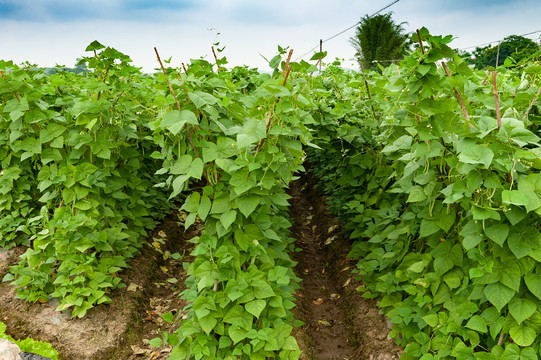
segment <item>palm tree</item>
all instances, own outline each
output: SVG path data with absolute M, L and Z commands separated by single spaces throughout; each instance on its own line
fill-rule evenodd
M 356 51 L 355 57 L 363 67 L 370 69 L 377 67 L 376 61 L 384 61 L 402 59 L 405 52 L 404 45 L 408 37 L 404 32 L 403 23 L 399 24 L 395 24 L 391 17 L 391 12 L 384 15 L 377 15 L 372 17 L 366 16 L 360 19 L 355 35 L 349 39 Z

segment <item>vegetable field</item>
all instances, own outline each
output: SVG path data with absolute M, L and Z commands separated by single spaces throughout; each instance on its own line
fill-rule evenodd
M 291 62 L 291 51 L 279 47 L 279 53 L 268 62 L 274 73 L 268 75 L 246 67 L 226 68 L 226 58 L 198 59 L 174 68 L 156 52 L 159 67 L 154 74 L 143 74 L 125 54 L 94 41 L 80 62 L 90 70 L 82 75 L 60 70 L 53 74 L 0 60 L 0 257 L 8 253 L 10 266 L 0 265 L 3 287 L 16 289 L 5 301 L 25 301 L 30 309 L 54 305 L 62 321 L 76 326 L 96 314 L 113 316 L 117 324 L 147 317 L 155 320 L 152 333 L 105 340 L 126 347 L 123 351 L 87 355 L 96 358 L 245 359 L 349 358 L 414 359 L 537 359 L 541 354 L 541 173 L 541 146 L 538 127 L 541 120 L 541 64 L 535 59 L 517 64 L 510 61 L 493 71 L 473 70 L 448 46 L 453 37 L 432 36 L 423 28 L 419 33 L 420 48 L 395 65 L 364 74 L 342 69 L 336 60 L 320 74 L 316 65 L 326 54 L 317 52 L 310 62 Z M 8 333 L 31 334 L 0 309 Z M 376 303 L 389 321 L 376 314 L 363 320 L 356 307 L 370 308 Z M 131 342 L 140 335 L 158 351 L 147 353 Z M 62 349 L 62 338 L 50 340 L 65 359 L 76 355 Z M 362 328 L 365 322 L 377 324 L 372 329 Z M 326 211 L 325 202 L 338 219 Z

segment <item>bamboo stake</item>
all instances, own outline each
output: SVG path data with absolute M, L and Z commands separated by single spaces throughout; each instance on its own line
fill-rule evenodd
M 482 85 L 485 85 L 486 82 L 491 73 L 489 72 L 487 72 L 487 74 L 485 78 L 482 83 Z
M 524 122 L 529 113 L 541 92 L 541 87 L 540 87 L 537 93 L 532 101 L 529 106 L 526 112 L 523 117 L 522 121 Z
M 168 77 L 156 47 L 154 47 L 154 49 L 163 72 L 165 76 L 171 92 L 175 100 L 178 110 L 181 111 L 180 103 L 178 101 Z M 188 124 L 185 124 L 186 129 L 189 137 L 190 142 L 196 154 L 196 157 L 200 157 L 197 149 L 194 143 L 193 138 L 189 129 Z M 206 178 L 206 173 L 205 176 Z
M 496 82 L 496 73 L 494 70 L 492 73 L 493 89 L 495 100 L 495 104 L 497 120 L 498 128 L 499 130 L 501 127 L 501 120 L 500 105 L 497 87 Z
M 453 86 L 456 95 L 458 99 L 460 105 L 466 119 L 471 130 L 473 127 L 471 120 L 468 113 L 461 96 L 457 88 Z M 442 61 L 442 65 L 444 69 L 447 76 L 451 78 L 451 75 L 445 62 Z
M 218 72 L 220 72 L 222 70 L 219 64 L 218 63 L 218 59 L 215 51 L 214 46 L 210 47 L 212 48 L 212 50 L 216 63 L 216 64 L 218 68 Z
M 419 41 L 422 53 L 423 55 L 425 52 L 424 47 L 422 42 L 420 32 L 418 28 L 416 31 L 416 32 L 418 36 Z
M 186 68 L 184 63 L 182 63 L 182 66 L 184 71 L 187 76 L 188 74 L 188 72 Z
M 289 65 L 291 57 L 292 57 L 293 49 L 291 49 L 288 55 L 286 62 L 284 66 L 284 78 L 287 79 L 287 77 L 289 74 Z M 284 86 L 285 84 L 285 79 L 284 81 Z

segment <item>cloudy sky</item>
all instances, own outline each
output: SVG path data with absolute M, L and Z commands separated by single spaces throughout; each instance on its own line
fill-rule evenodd
M 20 63 L 25 61 L 42 66 L 66 65 L 72 66 L 90 42 L 97 40 L 130 56 L 136 66 L 143 67 L 144 71 L 150 71 L 157 66 L 153 46 L 157 47 L 163 59 L 172 57 L 172 65 L 177 66 L 191 58 L 205 58 L 212 61 L 211 45 L 218 41 L 231 66 L 246 64 L 264 71 L 268 69 L 262 55 L 269 59 L 276 54 L 277 45 L 294 48 L 294 59 L 306 54 L 305 59 L 309 60 L 311 48 L 318 47 L 319 39 L 327 39 L 358 22 L 362 16 L 371 15 L 394 1 L 391 0 L 136 0 L 0 0 L 0 59 L 11 60 Z M 409 32 L 425 25 L 433 35 L 451 35 L 457 37 L 450 46 L 462 49 L 501 39 L 512 34 L 518 35 L 541 30 L 541 0 L 400 0 L 382 13 L 393 11 L 393 19 Z M 353 29 L 322 44 L 331 59 L 338 58 L 346 60 L 343 65 L 354 68 L 353 57 L 354 51 L 348 40 L 354 33 Z M 541 32 L 527 36 L 539 42 Z

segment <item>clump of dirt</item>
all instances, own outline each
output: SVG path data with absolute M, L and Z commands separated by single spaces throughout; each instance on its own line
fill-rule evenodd
M 99 305 L 88 311 L 83 319 L 71 318 L 68 313 L 54 311 L 56 307 L 55 301 L 31 304 L 23 300 L 16 299 L 14 288 L 6 283 L 0 283 L 0 320 L 6 324 L 9 335 L 19 339 L 30 337 L 37 340 L 49 342 L 60 354 L 60 358 L 65 360 L 78 359 L 167 359 L 171 349 L 165 345 L 157 349 L 148 344 L 148 340 L 160 336 L 162 332 L 171 329 L 171 325 L 160 316 L 170 312 L 174 315 L 186 305 L 178 296 L 182 289 L 186 275 L 181 263 L 191 251 L 193 245 L 186 241 L 197 234 L 199 230 L 197 226 L 193 226 L 188 232 L 184 232 L 179 222 L 180 213 L 174 211 L 166 220 L 150 233 L 140 255 L 130 262 L 131 268 L 120 274 L 127 287 L 112 291 L 110 295 L 112 303 Z M 11 250 L 0 259 L 0 278 L 8 271 L 9 265 L 13 265 L 26 249 L 21 247 Z M 180 256 L 170 257 L 177 252 Z
M 324 197 L 317 193 L 317 182 L 308 171 L 291 185 L 290 195 L 292 196 L 290 213 L 295 220 L 292 230 L 298 246 L 303 250 L 296 255 L 297 266 L 296 271 L 297 275 L 302 278 L 301 288 L 297 295 L 297 307 L 295 311 L 296 318 L 302 320 L 306 324 L 295 330 L 295 336 L 303 352 L 302 359 L 350 360 L 357 359 L 386 360 L 399 359 L 401 350 L 388 335 L 391 325 L 387 318 L 380 313 L 375 301 L 364 299 L 356 289 L 362 284 L 350 273 L 356 263 L 347 257 L 352 243 L 341 234 L 341 225 L 329 211 Z

